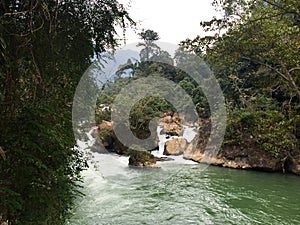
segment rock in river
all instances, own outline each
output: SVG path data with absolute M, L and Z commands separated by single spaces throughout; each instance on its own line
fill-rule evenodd
M 129 149 L 128 153 L 130 157 L 129 158 L 129 166 L 142 167 L 146 167 L 157 168 L 161 167 L 156 163 L 156 159 L 149 151 L 141 149 L 136 149 L 130 148 L 132 149 Z
M 185 150 L 187 146 L 187 142 L 185 138 L 179 137 L 181 138 L 178 138 L 166 141 L 164 151 L 164 155 L 178 155 L 182 154 Z

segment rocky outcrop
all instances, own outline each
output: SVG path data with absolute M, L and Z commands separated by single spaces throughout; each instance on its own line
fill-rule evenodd
M 289 155 L 286 159 L 285 163 L 285 167 L 287 171 L 297 175 L 300 175 L 300 155 L 298 154 L 293 154 Z
M 187 140 L 181 137 L 180 138 L 176 138 L 171 140 L 166 141 L 164 149 L 164 155 L 178 155 L 182 154 L 185 150 L 187 146 Z
M 219 152 L 218 157 L 224 159 L 224 165 L 222 166 L 236 168 L 252 169 L 266 171 L 284 171 L 284 163 L 278 158 L 276 158 L 270 153 L 260 149 L 258 146 L 253 146 L 246 148 L 234 146 L 226 146 Z M 232 164 L 234 166 L 229 166 Z
M 98 125 L 98 129 L 97 130 L 99 137 L 100 140 L 99 140 L 105 148 L 107 150 L 115 152 L 118 154 L 124 155 L 125 154 L 128 152 L 128 147 L 124 146 L 118 139 L 115 134 L 113 130 L 113 123 L 110 121 L 102 121 L 102 123 Z M 94 147 L 92 150 L 96 152 L 103 152 L 103 149 L 99 149 Z M 99 146 L 101 145 L 97 145 L 95 146 Z
M 223 150 L 215 156 L 212 156 L 208 153 L 202 151 L 197 149 L 193 152 L 185 152 L 184 157 L 186 159 L 190 159 L 197 162 L 215 165 L 225 167 L 232 168 L 249 169 L 265 171 L 282 171 L 283 165 L 281 161 L 271 156 L 267 153 L 257 151 L 253 149 L 245 151 L 241 150 L 240 151 L 236 149 L 236 151 L 232 149 L 228 150 Z
M 206 148 L 207 140 L 209 136 L 203 134 L 199 134 L 188 146 L 184 154 L 184 159 L 190 159 L 197 162 L 215 165 L 224 167 L 246 169 L 252 169 L 266 171 L 281 171 L 283 167 L 283 163 L 281 160 L 274 157 L 268 152 L 259 149 L 254 147 L 245 148 L 241 146 L 223 146 L 218 153 L 214 155 Z
M 234 144 L 225 142 L 220 150 L 217 154 L 212 156 L 208 150 L 205 150 L 210 135 L 211 125 L 209 120 L 199 120 L 200 127 L 198 135 L 188 146 L 184 154 L 184 159 L 190 159 L 197 162 L 210 164 L 225 167 L 241 169 L 248 169 L 273 172 L 289 172 L 295 174 L 300 175 L 300 153 L 294 145 L 294 149 L 287 153 L 287 151 L 282 151 L 280 155 L 275 155 L 270 152 L 263 149 L 260 145 L 253 141 L 251 137 L 247 138 L 244 138 L 242 143 Z M 284 155 L 288 153 L 288 157 Z
M 101 124 L 98 125 L 98 129 L 101 130 L 112 130 L 113 129 L 113 125 L 112 121 L 107 121 L 103 120 L 101 123 Z
M 173 136 L 179 136 L 183 134 L 183 130 L 181 125 L 180 124 L 172 123 L 167 123 L 163 125 L 163 129 L 166 134 Z
M 295 174 L 300 175 L 300 157 L 289 156 L 283 159 L 278 158 L 274 157 L 271 153 L 261 150 L 258 146 L 254 147 L 244 148 L 240 146 L 226 146 L 221 149 L 216 156 L 212 156 L 207 149 L 206 152 L 203 148 L 199 148 L 199 140 L 190 143 L 186 149 L 183 155 L 185 159 L 189 159 L 197 162 L 202 163 L 225 167 L 237 169 L 247 169 L 272 172 L 289 172 Z
M 183 129 L 180 123 L 181 120 L 180 119 L 178 113 L 165 113 L 163 118 L 159 120 L 159 125 L 163 127 L 163 132 L 166 134 L 174 136 L 178 136 L 182 135 L 183 131 Z
M 102 123 L 98 125 L 98 127 L 97 131 L 100 139 L 105 148 L 111 149 L 112 148 L 113 148 L 114 139 L 115 139 L 113 132 L 113 126 L 111 121 L 102 121 Z
M 182 134 L 183 130 L 181 124 L 184 125 L 188 126 L 197 127 L 199 126 L 199 122 L 198 120 L 196 121 L 192 120 L 191 116 L 180 113 L 174 112 L 165 112 L 163 116 L 159 121 L 159 125 L 163 127 L 164 127 L 165 134 L 176 135 L 178 136 Z M 175 129 L 175 133 L 174 131 Z
M 128 151 L 128 147 L 124 145 L 123 144 L 117 137 L 114 132 L 113 123 L 110 121 L 105 121 L 103 120 L 98 126 L 97 132 L 99 136 L 100 140 L 99 140 L 106 149 L 122 155 L 127 154 Z M 154 150 L 158 148 L 158 140 L 150 140 L 146 143 L 144 143 L 144 147 L 148 150 Z M 148 137 L 149 132 L 144 130 L 134 130 L 136 131 L 132 131 L 135 136 L 141 139 L 144 139 Z M 119 124 L 116 129 L 120 130 L 124 129 L 123 124 Z M 94 148 L 94 151 L 99 152 L 103 152 L 101 151 L 103 150 Z M 126 131 L 128 130 L 127 128 Z M 97 145 L 100 146 L 102 145 Z
M 262 150 L 259 145 L 251 144 L 251 142 L 242 144 L 237 146 L 231 145 L 223 145 L 222 148 L 217 155 L 212 156 L 205 148 L 209 138 L 211 127 L 210 121 L 206 120 L 199 120 L 200 129 L 198 135 L 190 144 L 182 137 L 166 141 L 164 152 L 165 155 L 178 155 L 183 154 L 184 159 L 189 159 L 200 163 L 204 163 L 219 166 L 240 169 L 248 169 L 275 172 L 289 172 L 295 174 L 300 175 L 300 154 L 298 150 L 293 152 L 285 157 L 276 157 L 269 152 Z M 112 148 L 115 153 L 122 154 L 127 154 L 129 149 L 120 143 L 113 133 L 112 124 L 110 121 L 103 121 L 98 127 L 98 133 L 102 142 L 106 148 Z M 148 151 L 138 151 L 140 152 L 131 153 L 129 165 L 139 167 L 159 167 L 156 163 L 158 161 L 166 161 L 172 159 L 165 157 L 161 158 L 155 157 Z M 178 135 L 182 134 L 183 130 L 180 125 L 180 119 L 178 115 L 170 113 L 165 115 L 165 117 L 160 120 L 160 125 L 164 127 L 163 132 L 164 132 L 170 135 Z
M 155 157 L 148 151 L 140 149 L 129 149 L 128 153 L 129 155 L 129 166 L 140 167 L 144 167 L 157 168 L 161 167 L 155 162 L 157 161 Z

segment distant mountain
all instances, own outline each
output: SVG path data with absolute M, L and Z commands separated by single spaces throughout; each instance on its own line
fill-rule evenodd
M 96 79 L 99 86 L 101 86 L 109 81 L 110 82 L 112 82 L 116 76 L 116 72 L 119 70 L 120 66 L 125 64 L 129 61 L 127 60 L 130 59 L 134 61 L 140 60 L 139 53 L 140 52 L 128 49 L 126 50 L 117 50 L 112 56 L 111 54 L 107 52 L 103 54 L 102 55 L 101 59 L 94 61 L 90 68 L 88 72 L 93 74 Z

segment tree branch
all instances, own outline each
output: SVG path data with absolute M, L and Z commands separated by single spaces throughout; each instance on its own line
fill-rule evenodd
M 300 67 L 296 67 L 291 69 L 288 71 L 290 73 L 296 70 L 300 70 Z
M 285 64 L 281 61 L 280 62 L 281 66 L 283 69 L 285 73 L 287 78 L 288 78 L 289 85 L 294 89 L 298 97 L 300 98 L 300 92 L 299 87 L 298 87 L 290 73 L 290 70 L 288 70 Z M 299 67 L 296 67 L 292 69 L 292 71 L 296 69 L 297 68 Z
M 277 3 L 273 1 L 274 2 L 267 0 L 262 0 L 262 1 L 271 5 L 285 12 L 285 13 L 289 13 L 297 15 L 299 14 L 295 11 L 292 11 L 280 6 L 279 4 L 275 4 Z
M 281 76 L 284 80 L 289 81 L 289 79 L 282 73 L 273 67 L 267 64 L 257 60 L 251 59 L 252 58 L 242 56 L 241 58 L 250 61 L 257 63 L 263 66 L 265 66 L 270 69 L 274 71 Z

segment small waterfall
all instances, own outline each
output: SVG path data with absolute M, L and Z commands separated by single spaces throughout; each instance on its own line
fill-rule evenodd
M 163 129 L 163 127 L 159 126 L 157 128 L 157 133 L 159 141 L 158 144 L 159 150 L 157 151 L 153 151 L 152 154 L 154 154 L 159 157 L 163 156 L 164 148 L 165 143 L 167 139 L 166 140 L 166 136 L 165 134 L 161 134 L 161 133 Z
M 184 131 L 182 137 L 183 135 L 183 139 L 184 137 L 187 141 L 188 142 L 190 143 L 195 137 L 197 133 L 196 128 L 194 127 L 192 127 L 184 125 L 183 126 Z
M 169 161 L 172 162 L 187 164 L 198 164 L 190 160 L 185 160 L 182 155 L 174 156 L 167 156 L 163 154 L 164 152 L 164 148 L 166 141 L 174 139 L 179 138 L 179 136 L 171 136 L 164 133 L 162 133 L 163 129 L 163 127 L 159 126 L 157 128 L 157 133 L 159 141 L 158 144 L 159 149 L 156 151 L 152 151 L 152 154 L 157 157 L 168 157 L 174 159 L 174 161 Z M 185 138 L 188 141 L 186 142 L 191 142 L 195 137 L 197 133 L 195 127 L 192 127 L 183 125 L 184 132 L 183 133 L 181 137 Z
M 108 153 L 110 154 L 93 152 L 92 153 L 91 149 L 95 143 L 96 139 L 92 134 L 98 128 L 93 126 L 87 133 L 86 131 L 87 140 L 83 141 L 81 140 L 77 140 L 77 149 L 84 153 L 86 159 L 89 166 L 88 170 L 84 173 L 91 173 L 95 175 L 95 176 L 108 177 L 122 176 L 123 177 L 134 177 L 133 171 L 129 169 L 128 164 L 128 156 L 121 156 L 114 153 Z M 158 143 L 159 149 L 156 151 L 152 151 L 152 154 L 158 157 L 167 157 L 163 154 L 164 150 L 165 141 L 178 138 L 178 136 L 172 136 L 162 133 L 163 128 L 161 126 L 157 126 L 157 132 L 159 141 Z M 196 134 L 195 127 L 183 126 L 184 131 L 181 137 L 185 138 L 188 142 L 192 141 Z M 182 155 L 176 156 L 166 156 L 175 160 L 171 161 L 167 161 L 169 163 L 192 164 L 198 164 L 192 161 L 183 159 Z M 163 163 L 167 163 L 167 162 L 159 162 L 163 167 Z
M 97 128 L 98 127 L 93 127 L 90 131 L 86 133 L 86 134 L 88 138 L 87 146 L 88 145 L 90 147 L 91 147 L 95 144 L 96 138 L 93 137 L 92 134 Z

